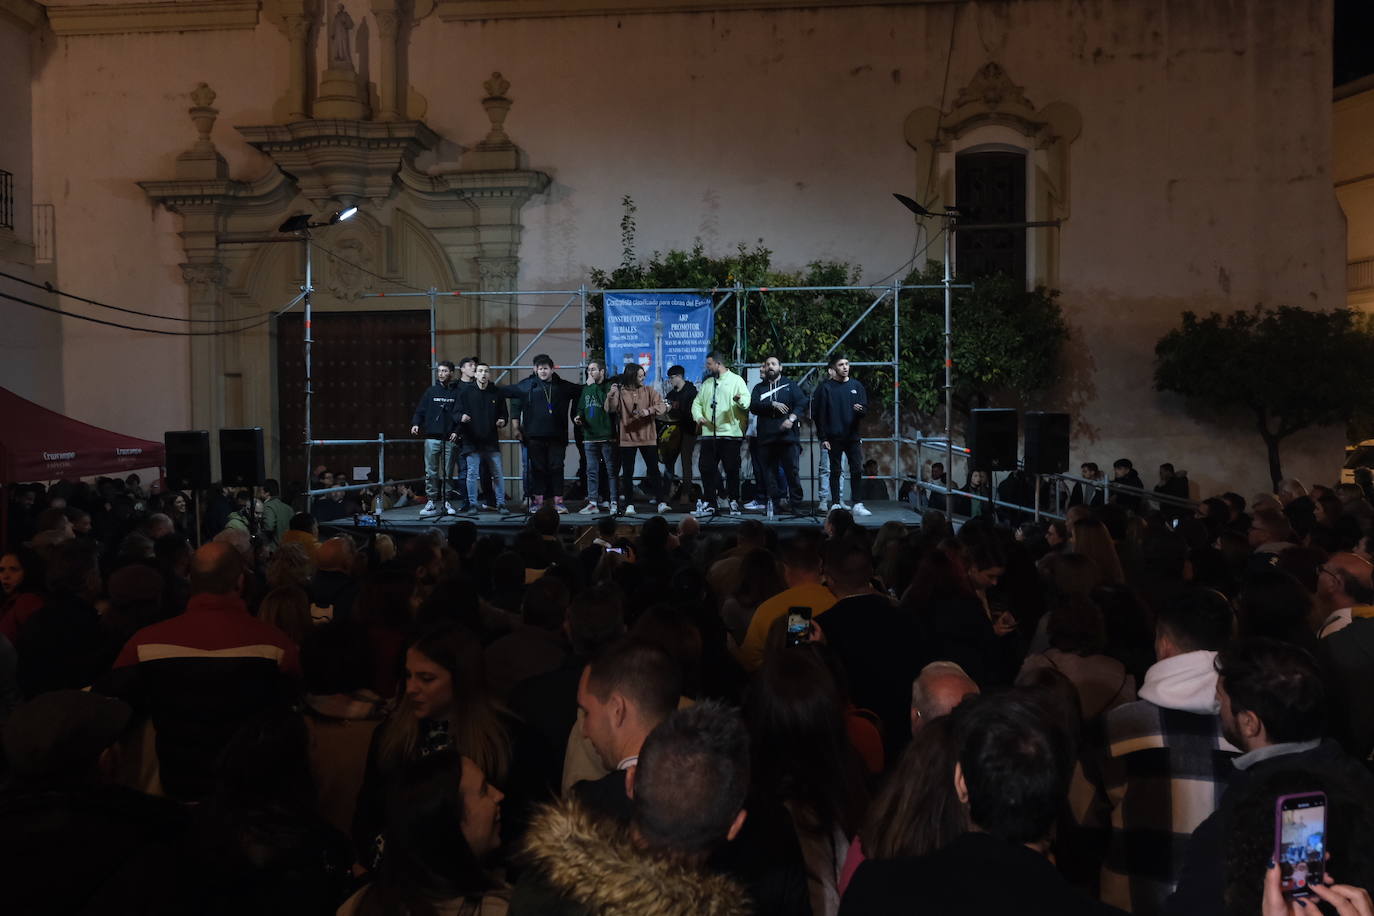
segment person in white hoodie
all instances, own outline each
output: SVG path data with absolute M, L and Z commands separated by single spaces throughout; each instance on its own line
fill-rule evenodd
M 1223 738 L 1216 695 L 1217 674 L 1213 663 L 1218 651 L 1232 638 L 1233 616 L 1230 604 L 1220 593 L 1207 589 L 1195 589 L 1176 596 L 1158 612 L 1155 642 L 1157 662 L 1147 670 L 1136 701 L 1112 708 L 1105 716 L 1106 757 L 1100 763 L 1100 780 L 1092 805 L 1079 816 L 1085 827 L 1110 825 L 1110 839 L 1099 879 L 1102 901 L 1136 914 L 1160 914 L 1178 879 L 1178 873 L 1191 832 L 1214 811 L 1224 792 L 1237 750 Z

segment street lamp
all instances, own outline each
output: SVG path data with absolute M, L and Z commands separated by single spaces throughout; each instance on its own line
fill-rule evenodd
M 311 413 L 313 392 L 312 381 L 312 315 L 313 269 L 311 229 L 325 228 L 353 218 L 358 212 L 357 206 L 349 206 L 332 214 L 328 220 L 321 222 L 312 222 L 309 214 L 303 213 L 290 216 L 280 225 L 278 231 L 284 233 L 297 234 L 304 244 L 305 256 L 305 275 L 303 288 L 304 322 L 304 352 L 305 386 L 304 420 L 306 469 L 305 484 L 310 487 L 312 464 L 312 428 Z

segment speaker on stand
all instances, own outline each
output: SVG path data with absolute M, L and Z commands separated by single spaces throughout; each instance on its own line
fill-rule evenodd
M 1026 426 L 1025 433 L 1024 464 L 1026 471 L 1035 476 L 1035 506 L 1037 519 L 1039 518 L 1041 490 L 1039 476 L 1043 474 L 1061 474 L 1069 471 L 1070 416 L 1066 413 L 1030 411 L 1025 414 Z
M 249 530 L 254 537 L 258 535 L 260 521 L 255 510 L 257 500 L 256 489 L 266 481 L 263 429 L 259 427 L 221 429 L 219 433 L 219 447 L 221 471 L 221 480 L 225 486 L 249 487 L 247 518 Z
M 209 487 L 211 480 L 209 434 L 207 430 L 164 431 L 164 442 L 166 457 L 166 483 L 169 488 L 185 491 L 191 490 L 197 547 L 201 542 L 201 521 L 199 501 L 201 491 Z

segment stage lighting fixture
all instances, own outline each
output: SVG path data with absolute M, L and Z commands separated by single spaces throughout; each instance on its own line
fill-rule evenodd
M 284 233 L 298 232 L 309 228 L 310 222 L 309 214 L 302 213 L 291 216 L 280 225 L 278 231 Z
M 329 221 L 331 225 L 338 222 L 349 220 L 359 212 L 357 206 L 351 206 L 335 214 Z
M 934 215 L 912 198 L 899 193 L 893 193 L 893 197 L 897 199 L 900 203 L 912 212 L 919 217 L 930 217 Z

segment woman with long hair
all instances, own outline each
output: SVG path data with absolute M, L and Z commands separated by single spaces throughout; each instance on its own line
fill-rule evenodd
M 787 585 L 774 555 L 763 549 L 754 549 L 745 554 L 740 561 L 739 585 L 722 601 L 721 616 L 737 645 L 742 645 L 755 611 L 760 604 L 787 589 Z
M 1038 668 L 1048 667 L 1064 675 L 1077 691 L 1084 723 L 1094 723 L 1110 709 L 1136 699 L 1136 682 L 1122 662 L 1106 654 L 1106 628 L 1101 609 L 1085 595 L 1071 595 L 1058 601 L 1048 616 L 1049 647 L 1042 652 L 1029 655 L 1021 667 L 1021 677 Z
M 868 859 L 891 859 L 920 856 L 936 851 L 969 829 L 967 810 L 957 797 L 953 776 L 959 748 L 948 716 L 941 716 L 924 723 L 919 739 L 908 746 L 871 805 L 867 819 L 851 848 L 842 872 L 839 888 L 842 894 L 860 863 Z
M 379 840 L 383 827 L 384 798 L 405 767 L 416 760 L 452 748 L 472 760 L 495 783 L 506 787 L 512 764 L 512 737 L 505 714 L 487 691 L 481 644 L 466 630 L 455 625 L 428 631 L 414 640 L 406 650 L 403 700 L 375 733 L 352 827 L 360 861 L 373 868 L 381 858 Z
M 816 916 L 835 916 L 839 902 L 838 882 L 852 836 L 859 830 L 868 799 L 862 764 L 847 734 L 845 707 L 830 671 L 814 653 L 796 648 L 768 655 L 748 692 L 744 709 L 751 736 L 752 781 L 751 802 L 765 808 L 780 804 L 789 815 L 805 860 L 812 913 Z
M 500 916 L 508 912 L 506 891 L 483 867 L 482 861 L 499 847 L 502 793 L 488 781 L 481 769 L 470 759 L 449 748 L 407 764 L 386 803 L 386 855 L 372 883 L 354 895 L 337 911 L 339 916 Z
M 659 466 L 656 419 L 666 413 L 666 403 L 656 387 L 644 385 L 645 367 L 636 363 L 628 363 L 616 382 L 611 385 L 603 407 L 607 412 L 619 418 L 619 470 L 623 477 L 619 491 L 626 514 L 634 514 L 633 486 L 636 458 L 642 455 L 646 469 L 646 481 L 650 498 L 650 508 L 662 513 L 669 510 Z
M 12 643 L 16 643 L 19 629 L 44 606 L 44 586 L 46 575 L 45 565 L 37 553 L 26 547 L 19 548 L 0 554 L 0 633 Z
M 1099 577 L 1097 585 L 1119 585 L 1125 582 L 1123 568 L 1114 542 L 1105 524 L 1094 518 L 1078 520 L 1071 526 L 1070 551 L 1088 556 L 1096 567 Z
M 259 619 L 280 628 L 298 647 L 313 627 L 310 598 L 304 589 L 296 585 L 287 585 L 274 588 L 263 597 L 258 613 Z

